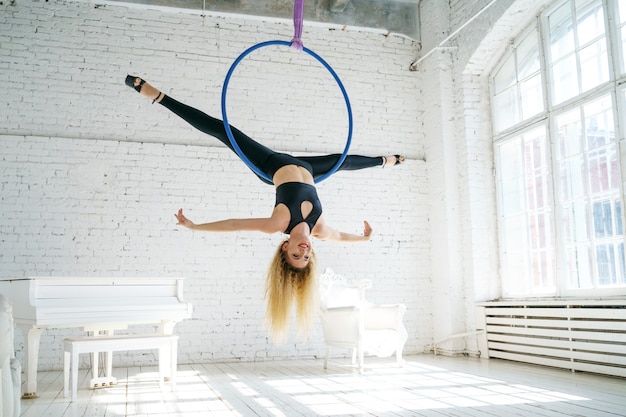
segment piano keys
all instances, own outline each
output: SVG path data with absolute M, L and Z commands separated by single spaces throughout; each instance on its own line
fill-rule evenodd
M 174 327 L 178 322 L 191 317 L 192 307 L 183 297 L 183 277 L 172 278 L 150 277 L 141 278 L 115 277 L 29 277 L 25 278 L 0 278 L 0 294 L 4 294 L 13 304 L 14 324 L 21 330 L 24 337 L 25 349 L 23 369 L 26 370 L 26 386 L 23 398 L 36 398 L 39 345 L 43 330 L 49 328 L 79 328 L 86 332 L 100 333 L 104 332 L 109 334 L 135 324 L 153 324 L 158 326 L 157 333 L 172 334 Z

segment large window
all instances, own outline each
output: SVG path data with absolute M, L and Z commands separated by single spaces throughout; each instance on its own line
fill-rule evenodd
M 625 82 L 626 0 L 561 0 L 539 17 L 533 26 L 520 35 L 513 47 L 503 58 L 491 76 L 493 119 L 501 256 L 503 297 L 543 296 L 610 295 L 626 294 L 626 268 L 624 252 L 624 185 L 626 177 L 621 169 L 626 163 L 620 160 L 619 145 L 626 133 L 615 121 L 624 120 L 626 92 L 619 87 Z

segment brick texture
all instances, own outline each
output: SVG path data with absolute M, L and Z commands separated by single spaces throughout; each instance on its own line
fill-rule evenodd
M 178 99 L 221 118 L 221 90 L 225 75 L 237 56 L 254 43 L 274 39 L 290 40 L 292 22 L 231 16 L 201 16 L 195 12 L 95 2 L 27 0 L 0 4 L 0 24 L 3 34 L 0 58 L 0 141 L 0 232 L 0 274 L 1 278 L 32 276 L 185 276 L 185 298 L 194 304 L 194 318 L 178 324 L 180 363 L 226 360 L 262 360 L 323 355 L 324 349 L 320 328 L 303 341 L 293 336 L 287 344 L 278 346 L 268 339 L 263 322 L 264 275 L 271 255 L 283 236 L 248 233 L 203 234 L 177 228 L 173 214 L 181 206 L 193 221 L 269 215 L 274 203 L 273 188 L 264 184 L 221 143 L 197 131 L 124 85 L 126 73 L 139 75 Z M 411 159 L 402 167 L 337 174 L 318 186 L 327 221 L 340 230 L 361 234 L 363 220 L 369 220 L 376 232 L 373 240 L 364 244 L 317 243 L 321 271 L 328 266 L 352 278 L 371 278 L 375 282 L 368 299 L 380 303 L 401 302 L 407 304 L 406 324 L 410 334 L 406 353 L 427 351 L 430 339 L 429 255 L 426 174 L 417 100 L 419 77 L 407 69 L 418 48 L 413 40 L 380 32 L 305 24 L 303 38 L 306 46 L 321 55 L 339 75 L 349 95 L 354 121 L 352 152 L 369 155 L 404 153 Z M 298 154 L 342 152 L 347 136 L 346 103 L 330 73 L 309 56 L 287 48 L 265 48 L 243 60 L 231 78 L 227 97 L 229 121 L 272 148 Z M 41 337 L 40 370 L 61 368 L 61 340 L 79 330 L 49 329 Z M 153 363 L 154 355 L 135 352 L 117 355 L 117 364 Z M 18 333 L 18 357 L 23 357 L 22 342 Z

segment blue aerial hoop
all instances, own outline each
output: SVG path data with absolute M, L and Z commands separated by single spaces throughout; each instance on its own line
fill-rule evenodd
M 254 45 L 246 50 L 234 61 L 229 70 L 223 83 L 221 101 L 223 122 L 226 133 L 234 149 L 238 155 L 251 170 L 261 177 L 272 183 L 272 179 L 251 162 L 248 157 L 244 154 L 234 138 L 230 125 L 228 121 L 226 100 L 227 96 L 227 91 L 231 76 L 239 63 L 248 55 L 255 50 L 272 45 L 293 46 L 294 41 L 290 42 L 278 40 L 271 40 Z M 320 62 L 330 73 L 337 83 L 344 97 L 347 109 L 349 125 L 347 138 L 345 147 L 341 156 L 335 165 L 326 173 L 314 180 L 316 184 L 326 179 L 338 170 L 346 158 L 351 144 L 353 128 L 353 119 L 350 101 L 344 86 L 337 74 L 327 62 L 317 54 L 308 48 L 304 47 L 300 44 L 295 46 L 300 46 L 302 50 Z

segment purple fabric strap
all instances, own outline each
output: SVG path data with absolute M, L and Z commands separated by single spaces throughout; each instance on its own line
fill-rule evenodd
M 294 37 L 291 42 L 291 46 L 298 50 L 303 50 L 303 45 L 301 37 L 302 35 L 303 20 L 304 8 L 304 0 L 295 0 L 294 5 L 294 15 L 293 19 L 294 23 Z

